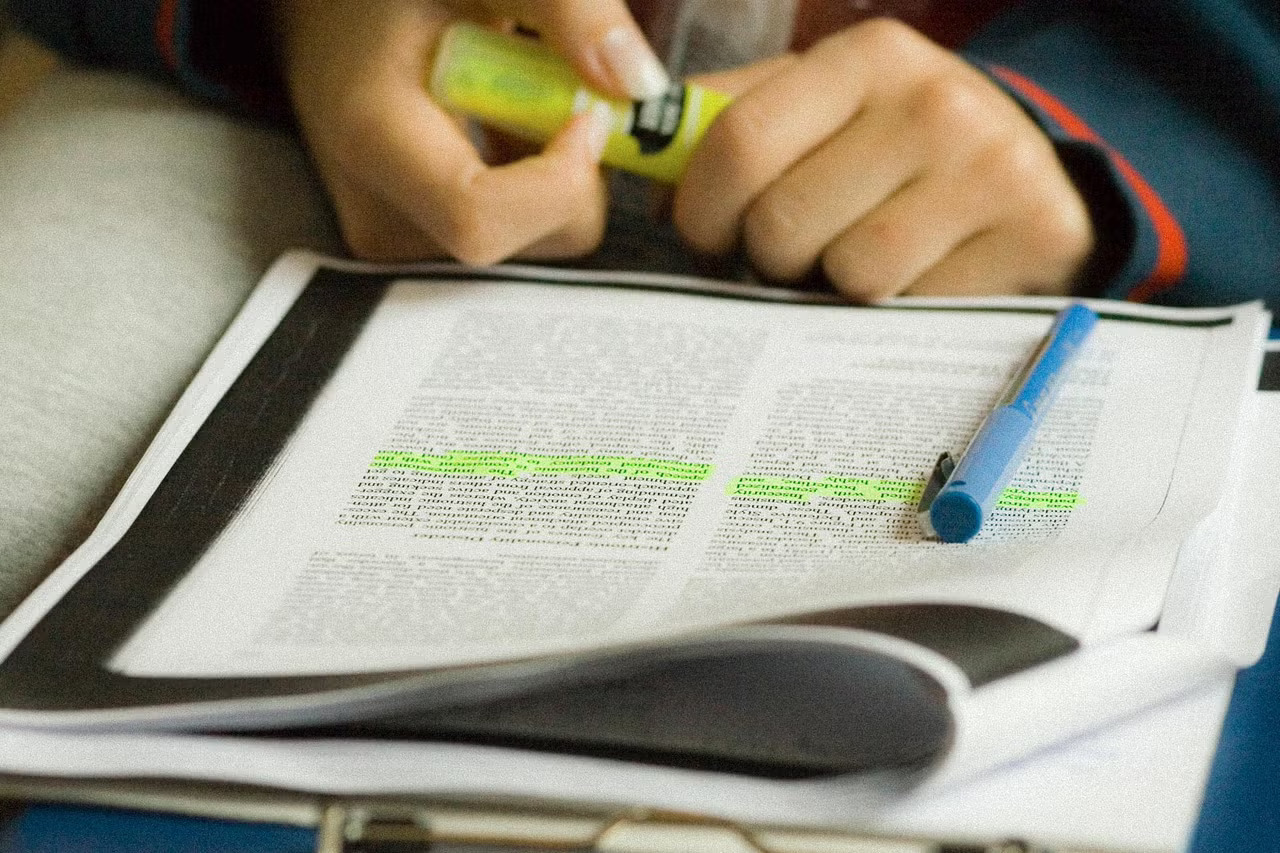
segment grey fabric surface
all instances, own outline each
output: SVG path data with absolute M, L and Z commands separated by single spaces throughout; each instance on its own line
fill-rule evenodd
M 0 486 L 0 615 L 5 614 L 90 531 L 181 391 L 260 275 L 280 252 L 295 245 L 337 252 L 339 245 L 324 199 L 291 137 L 194 104 L 164 87 L 129 77 L 71 68 L 57 71 L 17 112 L 0 121 Z

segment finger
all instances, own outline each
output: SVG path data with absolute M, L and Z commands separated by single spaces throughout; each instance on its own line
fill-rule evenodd
M 460 128 L 418 92 L 391 102 L 376 115 L 381 123 L 363 136 L 369 147 L 357 158 L 364 182 L 406 215 L 449 254 L 467 263 L 489 264 L 507 257 L 560 231 L 589 227 L 601 216 L 602 180 L 597 164 L 607 131 L 606 116 L 591 110 L 572 120 L 539 154 L 493 168 L 485 164 Z
M 1069 292 L 1092 250 L 1093 232 L 1085 207 L 1048 201 L 1019 210 L 961 244 L 931 268 L 923 272 L 905 291 L 919 295 L 1061 294 Z
M 906 291 L 924 272 L 937 264 L 960 244 L 992 224 L 984 190 L 949 174 L 933 173 L 909 183 L 843 232 L 823 251 L 821 261 L 824 272 L 842 293 L 859 302 L 876 302 Z
M 790 68 L 798 59 L 796 54 L 786 53 L 734 69 L 694 75 L 689 78 L 689 82 L 732 96 L 740 96 L 758 86 L 766 80 Z
M 920 276 L 906 289 L 913 293 L 1066 293 L 1094 248 L 1094 229 L 1087 207 L 1043 138 L 1034 135 L 1021 137 L 1009 143 L 993 145 L 976 155 L 966 170 L 972 207 L 980 206 L 988 212 L 989 223 L 980 233 Z M 986 272 L 976 264 L 988 264 Z
M 717 118 L 692 156 L 687 171 L 677 190 L 673 214 L 677 226 L 694 250 L 715 254 L 730 251 L 738 239 L 738 225 L 751 202 L 786 169 L 844 126 L 862 107 L 866 92 L 865 70 L 857 67 L 856 58 L 840 46 L 826 41 L 738 98 Z
M 783 174 L 751 203 L 743 218 L 742 241 L 749 257 L 764 276 L 780 281 L 797 280 L 811 271 L 825 248 L 849 227 L 919 176 L 926 163 L 924 153 L 912 135 L 905 132 L 905 122 L 900 113 L 889 111 L 867 111 Z
M 561 55 L 568 60 L 588 83 L 609 94 L 639 100 L 647 100 L 663 94 L 671 84 L 671 80 L 623 0 L 488 0 L 489 7 L 507 12 L 534 29 Z
M 608 203 L 604 196 L 605 189 L 602 184 L 601 190 L 602 196 L 600 203 L 593 209 L 601 212 L 599 216 L 579 217 L 563 227 L 532 243 L 512 257 L 522 260 L 556 260 L 582 257 L 598 248 L 604 236 L 607 218 L 603 213 Z
M 339 177 L 327 181 L 344 242 L 354 257 L 377 262 L 404 262 L 438 258 L 447 254 L 431 237 L 393 205 L 365 187 L 356 187 Z M 604 234 L 606 201 L 603 197 L 595 208 L 600 214 L 590 217 L 580 217 L 563 228 L 535 242 L 516 253 L 514 257 L 533 260 L 562 259 L 584 255 L 597 247 Z
M 1044 265 L 1027 263 L 1025 254 L 1020 251 L 1021 242 L 999 228 L 993 228 L 966 241 L 921 275 L 906 291 L 912 295 L 929 296 L 978 296 L 1008 294 L 1031 294 L 1060 295 L 1068 292 L 1073 271 L 1068 265 L 1053 269 Z
M 440 246 L 412 221 L 386 200 L 364 186 L 356 186 L 341 176 L 326 177 L 344 243 L 355 258 L 381 262 L 416 261 L 441 257 L 444 253 Z

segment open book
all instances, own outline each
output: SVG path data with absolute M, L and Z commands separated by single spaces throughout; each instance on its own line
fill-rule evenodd
M 733 812 L 733 800 L 708 797 L 705 778 L 859 778 L 866 796 L 974 772 L 1184 692 L 1255 658 L 1274 602 L 1273 567 L 1252 564 L 1257 523 L 1240 523 L 1240 468 L 1254 430 L 1252 403 L 1269 316 L 1258 304 L 1188 311 L 1097 302 L 1102 319 L 994 516 L 971 544 L 946 545 L 923 537 L 915 503 L 940 451 L 959 451 L 1049 326 L 1061 300 L 906 300 L 866 309 L 821 296 L 682 278 L 530 268 L 370 268 L 301 254 L 284 257 L 263 281 L 180 402 L 99 529 L 0 629 L 0 725 L 53 732 L 162 733 L 174 744 L 270 742 L 276 750 L 362 742 L 363 790 L 427 790 L 432 769 L 401 760 L 422 744 L 483 747 L 485 758 L 449 784 L 491 793 L 534 794 Z M 265 770 L 185 760 L 145 771 L 289 784 Z M 520 774 L 540 756 L 575 756 L 575 783 Z M 326 776 L 322 759 L 307 784 L 351 788 L 351 776 Z

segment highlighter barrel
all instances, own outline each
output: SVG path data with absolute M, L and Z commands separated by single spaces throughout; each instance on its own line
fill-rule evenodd
M 644 102 L 608 98 L 588 88 L 568 64 L 547 47 L 530 38 L 504 34 L 462 21 L 450 26 L 440 38 L 428 85 L 433 96 L 448 108 L 473 117 L 481 123 L 534 142 L 546 142 L 574 116 L 599 104 L 607 106 L 612 117 L 612 128 L 602 156 L 603 163 L 667 183 L 678 182 L 695 147 L 716 116 L 731 102 L 729 96 L 691 84 L 675 84 L 664 95 Z

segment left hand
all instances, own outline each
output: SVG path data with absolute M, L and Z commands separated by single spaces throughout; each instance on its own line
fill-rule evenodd
M 463 17 L 484 22 L 495 19 L 535 26 L 594 86 L 618 97 L 664 90 L 667 78 L 622 0 L 272 0 L 279 62 L 301 133 L 331 199 L 346 244 L 355 256 L 375 260 L 415 260 L 446 255 L 471 264 L 487 264 L 510 258 L 572 258 L 591 251 L 602 238 L 607 212 L 607 193 L 598 163 L 609 127 L 589 112 L 572 119 L 543 149 L 512 160 L 496 159 L 474 145 L 466 127 L 431 97 L 425 86 L 435 46 L 444 28 Z
M 1094 235 L 1088 211 L 1047 138 L 1015 101 L 975 67 L 901 23 L 885 19 L 865 22 L 821 41 L 804 54 L 779 57 L 746 68 L 700 78 L 698 82 L 738 96 L 707 132 L 676 191 L 673 214 L 677 228 L 694 250 L 722 255 L 740 244 L 761 274 L 781 282 L 799 279 L 819 265 L 840 292 L 857 301 L 874 302 L 896 295 L 982 295 L 1008 293 L 1066 293 L 1092 250 Z

